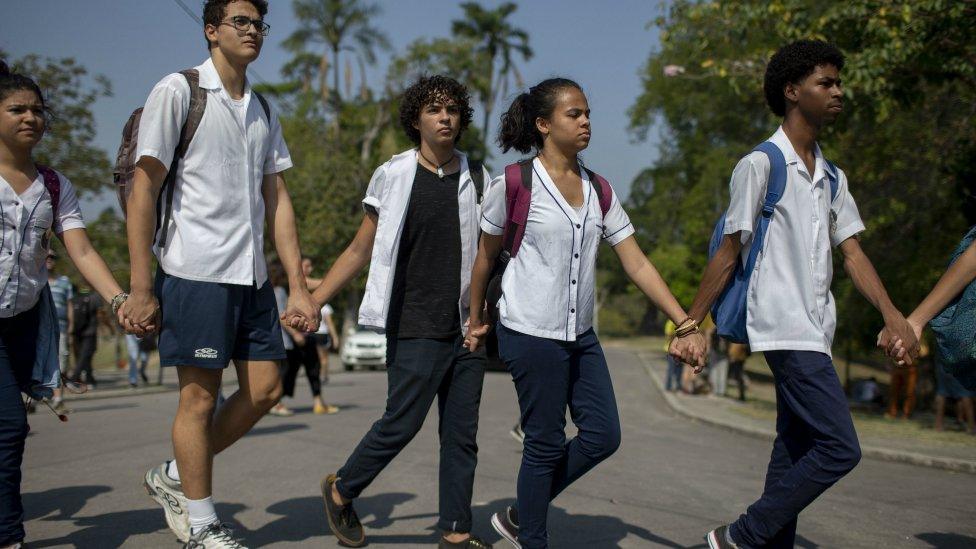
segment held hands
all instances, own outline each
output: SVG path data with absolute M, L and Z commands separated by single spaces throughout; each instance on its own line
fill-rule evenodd
M 474 322 L 470 318 L 464 324 L 465 332 L 464 344 L 470 352 L 474 352 L 485 343 L 488 334 L 491 328 L 491 324 L 483 323 L 479 320 Z
M 117 312 L 117 318 L 120 325 L 127 333 L 142 337 L 158 330 L 159 305 L 155 296 L 149 291 L 133 291 L 119 308 Z
M 669 346 L 669 354 L 682 362 L 692 366 L 696 374 L 701 373 L 706 364 L 707 346 L 704 336 L 699 332 L 693 332 L 685 336 L 673 338 Z
M 296 288 L 289 295 L 287 302 L 285 311 L 282 312 L 280 319 L 293 329 L 302 332 L 309 333 L 317 331 L 321 320 L 320 313 L 320 308 L 307 290 L 303 288 Z
M 878 335 L 877 346 L 883 350 L 887 356 L 893 360 L 898 366 L 911 366 L 919 353 L 922 324 L 906 319 L 900 315 L 888 322 Z

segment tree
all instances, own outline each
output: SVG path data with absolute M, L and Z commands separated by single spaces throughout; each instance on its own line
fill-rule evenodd
M 295 53 L 296 57 L 290 65 L 307 76 L 306 83 L 310 82 L 312 74 L 317 70 L 319 77 L 319 89 L 323 102 L 327 101 L 330 92 L 325 83 L 325 77 L 329 64 L 328 53 L 331 53 L 334 101 L 337 106 L 341 102 L 339 52 L 343 50 L 351 51 L 359 57 L 361 63 L 375 64 L 377 49 L 390 50 L 390 44 L 386 34 L 370 24 L 370 20 L 382 11 L 377 5 L 357 0 L 294 0 L 292 8 L 300 26 L 283 43 L 284 47 Z M 322 52 L 318 59 L 318 66 L 314 66 L 314 58 L 307 54 L 308 44 L 323 44 L 327 50 Z M 355 46 L 349 45 L 350 40 Z
M 531 59 L 533 53 L 529 45 L 528 33 L 511 25 L 507 18 L 516 11 L 517 5 L 511 2 L 504 3 L 494 10 L 488 10 L 473 1 L 460 4 L 464 12 L 464 19 L 452 21 L 452 34 L 469 39 L 479 45 L 479 52 L 483 59 L 485 80 L 480 83 L 479 91 L 484 112 L 483 130 L 487 139 L 493 107 L 499 96 L 507 95 L 510 79 L 514 77 L 517 87 L 522 87 L 522 79 L 513 61 L 514 55 L 519 53 L 524 61 Z M 496 74 L 496 59 L 501 61 Z

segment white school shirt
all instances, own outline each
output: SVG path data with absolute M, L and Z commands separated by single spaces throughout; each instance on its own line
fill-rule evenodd
M 375 170 L 362 201 L 365 209 L 374 209 L 378 214 L 378 220 L 364 296 L 359 312 L 359 324 L 381 330 L 385 329 L 391 298 L 398 252 L 418 163 L 417 149 L 410 149 L 395 156 Z M 461 247 L 460 295 L 458 301 L 459 313 L 463 323 L 468 317 L 470 280 L 480 234 L 478 223 L 481 208 L 478 203 L 477 192 L 469 172 L 467 156 L 459 151 L 455 151 L 461 162 L 458 195 Z M 484 181 L 489 181 L 490 176 L 482 166 Z
M 6 180 L 0 177 L 0 215 L 2 222 L 0 233 L 0 318 L 8 318 L 29 310 L 36 305 L 44 287 L 48 282 L 46 259 L 49 246 L 49 230 L 58 235 L 68 230 L 85 228 L 75 190 L 67 178 L 58 172 L 60 183 L 60 194 L 57 219 L 54 219 L 51 200 L 40 174 L 19 197 Z
M 321 321 L 319 327 L 315 334 L 325 335 L 329 335 L 329 330 L 328 323 L 326 319 L 334 313 L 333 309 L 330 304 L 326 303 L 320 310 Z
M 533 162 L 533 177 L 530 207 L 525 232 L 516 256 L 509 261 L 502 279 L 502 296 L 499 302 L 500 321 L 505 327 L 528 335 L 571 342 L 592 327 L 594 303 L 596 259 L 601 238 L 614 246 L 633 234 L 634 228 L 614 191 L 606 217 L 602 215 L 598 197 L 584 170 L 580 167 L 584 200 L 583 208 L 578 212 L 566 201 L 537 157 Z M 481 229 L 488 234 L 503 235 L 507 217 L 505 177 L 501 176 L 491 182 L 484 199 Z
M 769 139 L 780 148 L 786 161 L 787 180 L 783 196 L 775 207 L 747 293 L 747 331 L 752 351 L 783 350 L 817 351 L 830 355 L 836 324 L 835 304 L 830 289 L 833 271 L 831 246 L 836 246 L 865 229 L 843 171 L 837 169 L 837 194 L 832 203 L 826 163 L 818 145 L 815 150 L 816 168 L 812 178 L 781 128 Z M 742 262 L 747 257 L 751 244 L 753 228 L 765 198 L 769 169 L 768 155 L 753 151 L 741 160 L 733 171 L 730 186 L 731 201 L 726 220 L 724 232 L 729 235 L 742 230 Z
M 263 175 L 283 172 L 293 165 L 283 137 L 277 114 L 272 108 L 270 126 L 259 100 L 253 97 L 249 84 L 245 84 L 243 125 L 234 102 L 223 87 L 212 61 L 208 60 L 197 67 L 200 87 L 207 90 L 207 103 L 202 120 L 177 170 L 171 218 L 165 247 L 153 246 L 163 270 L 169 275 L 196 281 L 262 286 L 268 277 L 263 249 L 264 241 L 265 207 L 262 191 Z M 138 157 L 151 156 L 168 167 L 176 153 L 181 128 L 186 118 L 190 100 L 190 89 L 183 74 L 175 73 L 164 77 L 153 89 L 148 98 L 141 118 L 138 136 Z

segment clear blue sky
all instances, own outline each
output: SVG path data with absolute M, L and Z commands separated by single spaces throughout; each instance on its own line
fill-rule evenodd
M 0 22 L 0 48 L 15 57 L 30 53 L 54 57 L 73 57 L 92 72 L 105 75 L 111 80 L 115 96 L 99 100 L 93 109 L 97 126 L 96 145 L 107 150 L 113 159 L 122 127 L 131 111 L 142 104 L 151 87 L 165 74 L 197 65 L 207 57 L 204 39 L 198 25 L 172 0 L 3 0 L 3 16 Z M 557 74 L 575 79 L 585 88 L 593 113 L 594 139 L 586 154 L 589 166 L 607 177 L 624 197 L 635 175 L 654 160 L 657 148 L 654 142 L 635 143 L 627 129 L 627 110 L 640 92 L 638 72 L 658 42 L 657 30 L 646 25 L 658 15 L 662 3 L 650 0 L 613 0 L 605 3 L 588 0 L 539 0 L 520 2 L 513 23 L 528 32 L 535 55 L 529 62 L 516 61 L 528 85 Z M 435 0 L 379 0 L 383 12 L 374 23 L 388 34 L 396 52 L 417 38 L 450 36 L 450 21 L 463 15 L 458 2 Z M 272 27 L 260 59 L 251 66 L 259 76 L 272 82 L 280 78 L 279 70 L 289 56 L 279 45 L 297 26 L 288 0 L 272 0 L 267 21 Z M 380 85 L 390 54 L 381 54 L 377 66 L 369 70 L 369 85 Z M 107 197 L 85 201 L 85 216 L 90 219 L 115 199 Z M 183 0 L 190 9 L 201 12 L 202 0 Z M 499 1 L 483 0 L 482 5 L 496 6 Z M 516 154 L 499 157 L 495 159 L 516 159 Z

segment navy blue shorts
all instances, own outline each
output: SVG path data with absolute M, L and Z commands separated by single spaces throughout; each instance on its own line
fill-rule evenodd
M 278 310 L 271 283 L 267 281 L 260 287 L 187 280 L 166 274 L 160 268 L 155 279 L 155 293 L 160 304 L 162 319 L 158 348 L 161 366 L 192 366 L 214 369 L 223 369 L 233 360 L 283 360 L 286 356 L 282 341 Z

